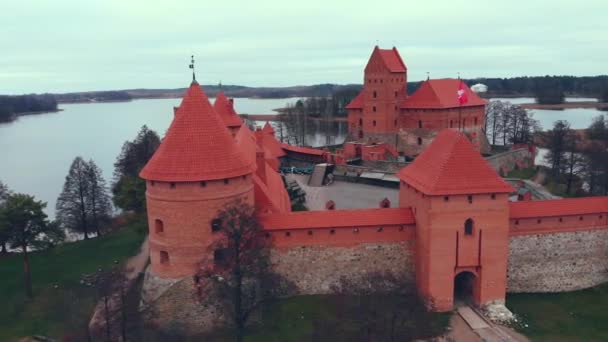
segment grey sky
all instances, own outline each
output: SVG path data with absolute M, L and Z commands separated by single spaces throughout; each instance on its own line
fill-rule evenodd
M 458 71 L 463 77 L 536 75 L 555 74 L 591 75 L 608 74 L 608 0 L 549 1 L 529 0 L 394 1 L 382 0 L 368 1 L 222 1 L 194 0 L 189 1 L 81 0 L 0 0 L 0 93 L 58 92 L 136 88 L 172 88 L 186 86 L 190 80 L 187 67 L 190 54 L 196 54 L 198 79 L 202 83 L 217 83 L 259 86 L 277 86 L 324 83 L 361 83 L 364 65 L 376 41 L 385 49 L 396 45 L 409 69 L 408 80 L 421 80 L 429 70 L 431 77 L 455 77 Z

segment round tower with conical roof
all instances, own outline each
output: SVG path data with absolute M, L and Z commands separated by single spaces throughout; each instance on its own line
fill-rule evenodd
M 200 263 L 213 262 L 213 252 L 209 248 L 218 234 L 219 224 L 216 220 L 218 212 L 237 198 L 253 206 L 254 200 L 252 175 L 255 171 L 255 163 L 239 149 L 222 120 L 211 105 L 206 95 L 197 82 L 193 81 L 186 93 L 161 144 L 156 152 L 140 173 L 141 177 L 147 181 L 146 199 L 149 228 L 149 243 L 152 272 L 161 278 L 179 278 L 194 275 Z

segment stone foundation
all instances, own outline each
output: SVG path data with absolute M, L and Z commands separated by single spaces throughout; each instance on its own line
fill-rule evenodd
M 608 281 L 608 230 L 594 230 L 581 232 L 526 235 L 511 237 L 509 258 L 508 262 L 507 287 L 507 292 L 554 292 L 569 291 L 591 287 Z
M 306 246 L 273 250 L 271 257 L 272 264 L 276 271 L 294 283 L 300 294 L 319 294 L 330 293 L 332 285 L 337 284 L 342 276 L 349 277 L 355 277 L 371 272 L 390 272 L 414 281 L 415 271 L 413 244 L 412 240 L 398 243 L 364 244 L 346 247 Z

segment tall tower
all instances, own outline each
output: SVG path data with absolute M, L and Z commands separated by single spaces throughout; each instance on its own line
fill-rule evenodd
M 383 140 L 398 131 L 398 121 L 399 105 L 407 96 L 407 69 L 396 48 L 388 49 L 381 49 L 376 45 L 364 70 L 364 84 L 361 93 L 346 107 L 349 113 L 349 132 L 352 137 L 365 140 L 366 136 Z
M 439 133 L 433 142 L 408 166 L 400 171 L 400 207 L 411 207 L 416 219 L 416 282 L 419 292 L 436 311 L 447 311 L 453 308 L 454 300 L 470 301 L 478 305 L 485 305 L 493 302 L 504 303 L 505 295 L 509 236 L 509 216 L 508 197 L 513 188 L 497 175 L 463 133 L 448 128 Z
M 255 170 L 254 160 L 247 158 L 235 143 L 225 124 L 210 104 L 206 95 L 197 82 L 193 81 L 186 93 L 159 148 L 140 173 L 140 177 L 146 180 L 146 199 L 149 228 L 150 258 L 153 273 L 163 278 L 179 278 L 193 275 L 201 262 L 212 262 L 213 254 L 208 248 L 214 240 L 219 225 L 216 219 L 218 212 L 230 202 L 239 198 L 252 206 L 254 200 L 252 174 Z

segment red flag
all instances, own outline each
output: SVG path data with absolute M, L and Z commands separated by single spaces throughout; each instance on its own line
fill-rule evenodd
M 461 81 L 460 80 L 459 87 L 457 93 L 457 95 L 458 101 L 460 105 L 466 104 L 468 102 L 468 98 L 464 88 L 464 83 Z

